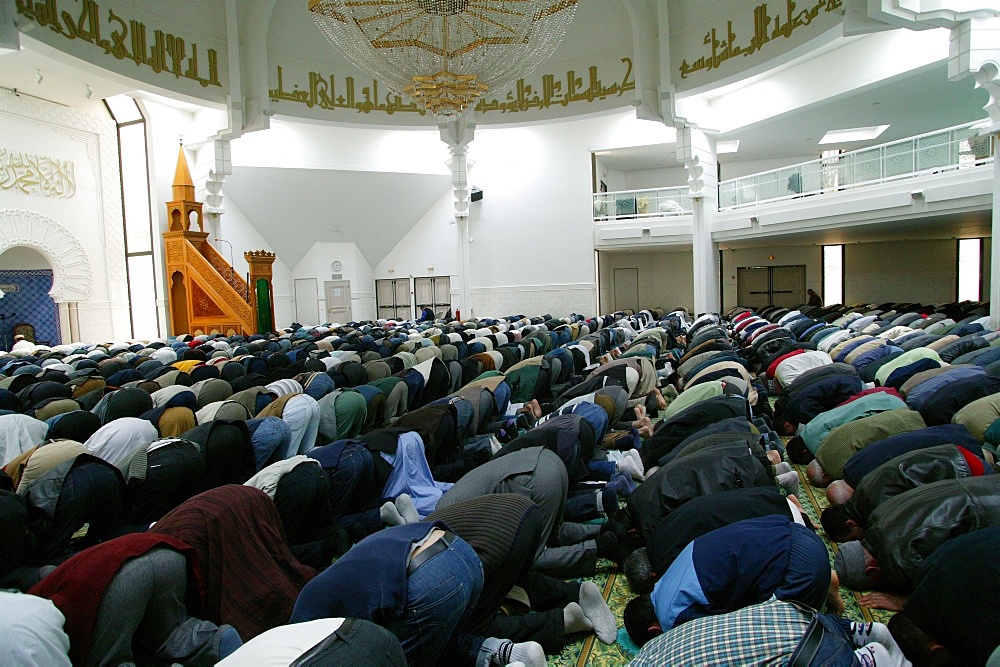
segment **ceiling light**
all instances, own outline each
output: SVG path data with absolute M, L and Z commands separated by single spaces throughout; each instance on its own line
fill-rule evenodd
M 872 140 L 881 135 L 890 125 L 875 126 L 828 131 L 821 139 L 818 144 L 830 144 Z
M 41 84 L 44 78 L 42 72 L 38 69 L 37 72 L 35 79 L 34 79 L 36 84 Z
M 552 54 L 561 41 L 577 9 L 576 0 L 365 0 L 309 0 L 308 8 L 320 30 L 353 64 L 386 85 L 396 93 L 408 97 L 439 120 L 449 120 L 469 111 L 488 90 L 499 96 L 516 80 L 527 75 Z
M 735 140 L 719 141 L 716 145 L 716 154 L 722 154 L 735 153 L 738 151 L 740 140 Z
M 85 98 L 90 99 L 92 98 L 93 92 L 90 86 L 86 84 L 85 89 Z

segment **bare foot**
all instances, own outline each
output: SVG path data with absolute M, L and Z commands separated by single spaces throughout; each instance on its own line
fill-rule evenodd
M 530 413 L 536 420 L 542 417 L 542 411 L 537 399 L 533 399 L 523 405 L 519 412 L 523 412 Z
M 662 394 L 658 388 L 655 388 L 652 390 L 656 398 L 657 404 L 660 410 L 666 409 L 667 404 Z
M 633 409 L 636 415 L 637 422 L 647 416 L 644 405 L 638 403 Z
M 876 591 L 866 594 L 858 599 L 859 604 L 870 608 L 881 609 L 893 611 L 902 611 L 903 605 L 907 599 L 907 597 L 880 591 Z
M 781 454 L 776 450 L 771 450 L 767 452 L 767 456 L 773 465 L 778 465 L 782 460 Z

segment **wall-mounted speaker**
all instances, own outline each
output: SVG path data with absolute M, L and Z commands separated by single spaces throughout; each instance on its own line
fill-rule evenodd
M 472 202 L 481 201 L 483 198 L 483 191 L 479 188 L 473 187 L 471 188 L 470 201 Z

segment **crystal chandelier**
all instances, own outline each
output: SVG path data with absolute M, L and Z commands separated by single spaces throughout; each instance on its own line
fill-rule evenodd
M 354 64 L 399 94 L 408 97 L 439 120 L 451 120 L 471 109 L 482 95 L 491 90 L 501 91 L 528 74 L 552 54 L 562 39 L 576 11 L 577 0 L 310 0 L 308 7 L 316 23 L 329 40 Z

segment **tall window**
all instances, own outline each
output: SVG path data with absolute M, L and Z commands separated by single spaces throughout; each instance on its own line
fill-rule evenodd
M 959 239 L 958 244 L 958 301 L 981 301 L 981 263 L 982 241 L 981 237 L 971 239 Z
M 844 281 L 843 262 L 843 245 L 824 245 L 823 250 L 823 304 L 828 305 L 842 303 L 844 298 L 843 285 Z
M 123 208 L 124 235 L 132 338 L 153 339 L 159 336 L 159 318 L 156 305 L 156 279 L 154 267 L 152 225 L 146 135 L 146 120 L 135 100 L 125 95 L 104 99 L 110 114 L 117 124 L 119 147 Z

